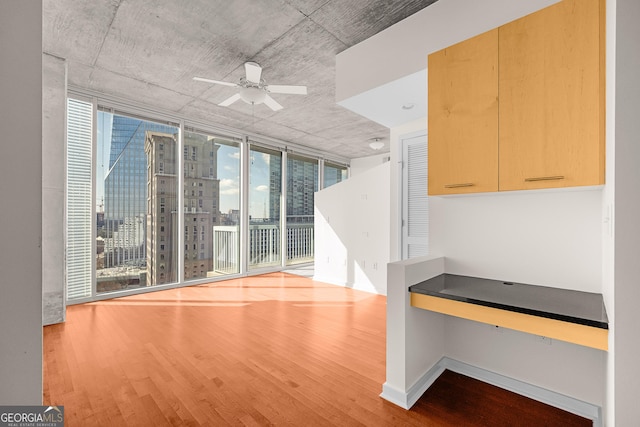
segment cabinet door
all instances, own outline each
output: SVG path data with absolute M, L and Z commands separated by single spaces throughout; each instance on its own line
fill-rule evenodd
M 600 27 L 600 0 L 564 0 L 554 5 L 503 26 L 499 30 L 499 79 L 500 101 L 499 121 L 500 149 L 500 190 L 511 190 L 604 184 L 604 85 L 604 58 Z
M 480 35 L 429 55 L 428 60 L 428 191 L 430 195 L 498 191 L 498 183 L 498 29 Z

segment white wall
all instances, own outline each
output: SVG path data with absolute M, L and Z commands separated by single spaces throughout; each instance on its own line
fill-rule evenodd
M 454 317 L 446 315 L 444 333 L 446 338 L 445 353 L 450 358 L 531 384 L 602 407 L 606 400 L 606 365 L 607 353 L 602 351 L 556 340 L 541 340 L 538 336 Z
M 445 315 L 416 308 L 410 306 L 410 296 L 407 287 L 444 273 L 444 259 L 440 257 L 419 257 L 388 264 L 387 316 L 386 322 L 387 332 L 386 380 L 383 386 L 382 397 L 404 408 L 409 408 L 419 398 L 421 393 L 429 385 L 418 382 L 445 354 Z
M 314 278 L 321 281 L 386 295 L 386 266 L 389 261 L 389 163 L 384 163 L 316 193 L 315 198 L 315 273 Z
M 375 154 L 370 156 L 352 159 L 350 163 L 350 176 L 352 177 L 360 174 L 370 169 L 388 161 L 390 154 L 388 151 L 388 147 L 383 148 L 384 152 Z
M 40 405 L 42 401 L 42 262 L 41 254 L 42 170 L 42 1 L 11 1 L 0 1 L 0 91 L 0 134 L 2 138 L 2 166 L 0 170 L 0 192 L 3 204 L 0 225 L 0 276 L 2 281 L 0 303 L 0 403 L 4 405 Z
M 576 189 L 548 191 L 527 191 L 441 197 L 430 197 L 430 247 L 434 252 L 444 254 L 447 258 L 447 269 L 449 273 L 601 293 L 601 217 L 602 189 L 589 191 L 580 191 Z

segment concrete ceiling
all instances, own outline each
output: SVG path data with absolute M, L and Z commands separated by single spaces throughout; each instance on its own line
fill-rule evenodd
M 381 137 L 388 141 L 389 129 L 335 104 L 335 55 L 424 8 L 437 0 L 91 0 L 43 0 L 43 48 L 44 52 L 67 59 L 69 85 L 133 101 L 191 118 L 308 147 L 349 159 L 376 154 L 367 146 L 372 138 Z M 244 74 L 244 63 L 254 60 L 263 67 L 263 77 L 268 84 L 307 85 L 308 96 L 275 94 L 271 95 L 285 108 L 275 113 L 264 105 L 253 106 L 239 101 L 227 108 L 216 105 L 235 93 L 236 88 L 193 81 L 194 76 L 237 83 Z

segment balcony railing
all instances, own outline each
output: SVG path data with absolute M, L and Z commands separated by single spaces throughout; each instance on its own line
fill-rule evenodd
M 250 267 L 263 267 L 280 265 L 280 227 L 276 224 L 249 224 L 249 246 L 248 251 Z
M 249 224 L 249 239 L 248 258 L 250 267 L 259 267 L 280 265 L 280 228 L 278 224 L 254 224 Z M 214 226 L 213 230 L 214 260 L 214 271 L 219 274 L 239 273 L 239 226 Z M 314 226 L 312 221 L 305 223 L 295 223 L 287 225 L 287 264 L 294 264 L 313 261 L 314 253 Z
M 239 226 L 214 226 L 213 231 L 214 261 L 214 272 L 221 274 L 230 274 L 239 272 Z
M 295 264 L 313 261 L 314 257 L 314 227 L 313 223 L 302 223 L 298 224 L 288 224 L 287 229 L 287 264 Z

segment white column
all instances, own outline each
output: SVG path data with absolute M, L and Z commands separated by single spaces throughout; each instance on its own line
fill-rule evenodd
M 43 324 L 48 325 L 65 321 L 64 258 L 65 249 L 64 238 L 65 171 L 65 157 L 66 89 L 67 69 L 65 60 L 48 54 L 43 54 L 43 97 L 42 101 L 43 119 L 42 150 L 44 160 L 42 166 L 42 244 L 43 264 L 42 268 L 43 292 Z
M 640 18 L 640 3 L 636 0 L 616 0 L 615 10 L 608 9 L 606 14 L 615 13 L 615 87 L 608 86 L 607 91 L 614 91 L 615 103 L 614 114 L 615 138 L 614 218 L 613 222 L 614 238 L 614 308 L 611 321 L 614 337 L 613 357 L 614 361 L 614 385 L 610 393 L 614 393 L 614 407 L 607 410 L 615 413 L 614 425 L 623 426 L 638 424 L 638 397 L 640 393 L 640 365 L 637 360 L 640 349 L 640 337 L 638 333 L 638 301 L 640 297 L 640 287 L 638 283 L 640 276 L 640 225 L 638 214 L 640 207 L 640 122 L 637 115 L 640 110 L 640 57 L 639 53 L 640 28 L 637 23 Z M 607 110 L 609 122 L 611 113 Z
M 280 218 L 280 253 L 281 265 L 284 269 L 287 264 L 287 206 L 287 152 L 283 150 L 281 158 L 281 175 Z
M 240 148 L 240 235 L 240 265 L 239 272 L 244 275 L 248 270 L 249 238 L 249 168 L 250 156 L 248 138 L 244 135 Z

